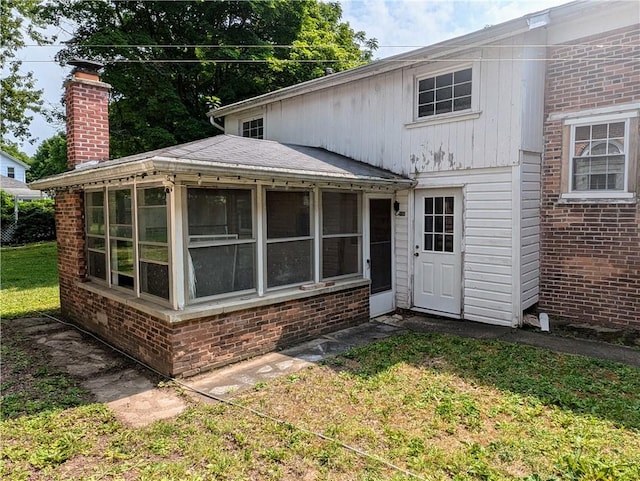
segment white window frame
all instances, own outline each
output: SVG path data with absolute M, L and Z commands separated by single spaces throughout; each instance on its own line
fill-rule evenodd
M 185 292 L 184 297 L 187 304 L 199 304 L 227 298 L 247 296 L 259 292 L 260 279 L 259 275 L 258 235 L 257 228 L 258 224 L 256 188 L 245 184 L 192 185 L 185 185 L 183 206 L 184 234 L 184 262 Z M 247 190 L 251 192 L 252 228 L 252 239 L 233 239 L 223 234 L 216 240 L 214 235 L 206 236 L 210 239 L 204 241 L 194 242 L 189 234 L 188 203 L 188 192 L 189 188 L 194 189 L 227 190 Z M 190 291 L 189 250 L 193 248 L 201 248 L 234 245 L 240 245 L 253 244 L 254 254 L 254 288 L 223 293 L 202 297 L 191 297 Z
M 317 213 L 319 209 L 317 202 L 318 197 L 316 188 L 289 188 L 277 187 L 265 187 L 262 191 L 264 209 L 261 211 L 263 228 L 262 226 L 263 237 L 261 241 L 263 252 L 262 256 L 263 268 L 262 287 L 261 292 L 270 292 L 299 286 L 314 282 L 317 282 L 319 269 L 318 262 L 318 254 L 319 244 L 317 232 L 318 228 L 318 224 Z M 309 201 L 309 235 L 293 237 L 268 239 L 267 214 L 267 191 L 282 192 L 304 192 L 308 193 Z M 297 283 L 269 287 L 268 282 L 268 258 L 267 249 L 268 245 L 296 241 L 311 241 L 312 245 L 311 260 L 311 279 Z
M 473 61 L 448 66 L 444 68 L 427 72 L 421 72 L 415 75 L 413 81 L 413 104 L 412 108 L 413 116 L 413 122 L 407 125 L 409 127 L 432 123 L 438 123 L 476 118 L 480 115 L 479 106 L 480 81 L 481 71 L 479 61 Z M 434 78 L 445 74 L 458 72 L 467 69 L 471 69 L 471 103 L 470 108 L 461 110 L 427 116 L 419 116 L 419 81 L 430 78 Z
M 239 121 L 239 132 L 238 134 L 240 137 L 258 139 L 265 139 L 266 137 L 265 132 L 266 134 L 266 124 L 264 115 L 260 114 L 261 115 L 255 115 L 250 117 L 244 118 Z M 263 121 L 262 122 L 262 137 L 246 136 L 244 134 L 244 124 L 259 120 Z M 251 131 L 251 128 L 248 129 Z
M 582 199 L 586 200 L 611 199 L 630 199 L 635 196 L 630 184 L 632 146 L 631 131 L 632 119 L 639 117 L 637 111 L 628 111 L 624 113 L 594 115 L 568 118 L 564 120 L 565 134 L 568 140 L 563 143 L 562 159 L 564 178 L 562 182 L 562 188 L 561 199 L 570 200 Z M 624 154 L 625 158 L 624 169 L 624 186 L 622 190 L 573 190 L 573 184 L 574 153 L 575 147 L 575 132 L 577 127 L 588 126 L 601 123 L 621 122 L 625 122 L 624 143 Z
M 316 268 L 319 274 L 321 280 L 336 280 L 353 277 L 363 277 L 362 263 L 363 255 L 363 206 L 362 193 L 343 190 L 325 189 L 320 190 L 320 201 L 318 207 L 320 211 L 320 229 L 319 264 Z M 325 234 L 323 227 L 325 214 L 323 206 L 324 195 L 328 193 L 350 193 L 356 195 L 357 201 L 357 212 L 358 216 L 357 223 L 357 232 L 353 233 Z M 323 277 L 324 265 L 324 243 L 325 239 L 345 238 L 354 238 L 358 238 L 358 257 L 357 264 L 359 269 L 355 272 L 337 276 L 327 277 Z
M 91 279 L 105 284 L 109 284 L 110 276 L 110 256 L 108 242 L 108 209 L 106 208 L 107 198 L 106 189 L 102 188 L 103 189 L 87 189 L 84 194 L 84 205 L 85 227 L 85 237 L 87 261 L 87 276 Z M 96 192 L 101 192 L 103 199 L 102 212 L 103 210 L 104 234 L 102 235 L 90 234 L 88 229 L 89 217 L 87 214 L 87 195 Z M 91 275 L 88 268 L 89 262 L 89 258 L 88 253 L 92 251 L 104 254 L 105 258 L 105 279 L 97 277 Z M 90 237 L 103 239 L 104 243 L 104 253 L 97 249 L 90 248 L 88 240 Z

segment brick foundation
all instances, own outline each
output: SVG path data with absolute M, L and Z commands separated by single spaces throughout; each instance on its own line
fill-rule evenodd
M 562 204 L 558 202 L 561 191 L 562 143 L 563 138 L 562 121 L 546 120 L 545 127 L 545 152 L 542 177 L 541 262 L 541 276 L 540 309 L 554 316 L 571 320 L 627 328 L 640 329 L 640 208 L 638 204 L 610 204 L 594 203 Z M 640 64 L 636 61 L 640 54 L 640 30 L 637 25 L 607 35 L 590 37 L 574 42 L 577 46 L 549 47 L 545 106 L 547 119 L 550 113 L 578 111 L 640 101 Z
M 191 376 L 210 369 L 293 345 L 331 332 L 360 324 L 369 320 L 369 287 L 365 286 L 248 309 L 176 323 L 172 323 L 133 308 L 124 303 L 84 289 L 77 285 L 66 288 L 63 312 L 69 320 L 91 331 L 167 375 L 178 376 Z

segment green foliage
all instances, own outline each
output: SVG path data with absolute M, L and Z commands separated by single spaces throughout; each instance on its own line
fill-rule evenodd
M 67 171 L 67 148 L 66 135 L 62 132 L 57 134 L 43 141 L 39 146 L 32 159 L 31 168 L 26 174 L 28 183 L 48 176 L 50 176 Z
M 15 232 L 13 237 L 9 243 L 14 245 L 53 240 L 55 239 L 55 220 L 54 201 L 51 199 L 38 199 L 31 201 L 18 201 L 18 218 Z M 0 189 L 0 204 L 2 224 L 7 225 L 13 223 L 15 219 L 15 200 L 5 192 Z
M 49 243 L 35 244 L 19 247 L 3 247 L 0 252 L 2 267 L 0 271 L 0 318 L 5 319 L 32 315 L 44 311 L 53 311 L 60 308 L 59 298 L 56 243 Z
M 0 82 L 0 135 L 4 138 L 8 133 L 12 133 L 17 139 L 25 140 L 30 139 L 29 126 L 33 117 L 28 112 L 36 113 L 42 111 L 42 91 L 35 88 L 35 80 L 32 72 L 23 73 L 21 70 L 22 62 L 16 59 L 16 54 L 18 50 L 25 46 L 25 37 L 41 45 L 48 42 L 39 30 L 45 26 L 46 22 L 42 16 L 42 4 L 37 0 L 3 0 L 0 4 L 0 35 L 2 48 L 0 50 L 0 63 L 3 67 Z
M 66 17 L 78 26 L 71 41 L 58 57 L 63 63 L 73 57 L 91 58 L 107 63 L 102 79 L 113 86 L 110 110 L 111 156 L 118 157 L 198 139 L 216 133 L 205 115 L 210 108 L 238 101 L 322 75 L 326 66 L 338 71 L 368 62 L 376 45 L 374 41 L 366 41 L 364 32 L 354 32 L 348 24 L 340 21 L 342 12 L 338 3 L 322 3 L 315 0 L 280 0 L 200 2 L 84 1 L 64 0 L 51 5 L 47 12 L 52 23 Z

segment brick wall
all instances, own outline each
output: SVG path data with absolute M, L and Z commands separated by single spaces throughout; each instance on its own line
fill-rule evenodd
M 167 375 L 189 376 L 220 366 L 245 359 L 314 338 L 326 333 L 353 326 L 369 321 L 369 290 L 367 286 L 249 309 L 172 324 L 126 305 L 122 302 L 107 298 L 72 284 L 66 290 L 69 302 L 65 314 L 68 319 L 91 331 Z
M 540 309 L 558 317 L 576 321 L 630 328 L 640 329 L 640 206 L 636 204 L 558 204 L 561 189 L 562 121 L 545 121 L 545 152 L 542 177 L 543 185 L 542 197 L 541 278 Z M 548 48 L 545 118 L 552 113 L 576 111 L 640 101 L 640 29 L 637 25 L 608 34 L 590 37 L 571 42 L 578 45 Z

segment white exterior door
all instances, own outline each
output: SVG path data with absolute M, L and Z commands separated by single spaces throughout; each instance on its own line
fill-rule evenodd
M 367 195 L 365 213 L 365 264 L 364 268 L 365 276 L 371 280 L 370 295 L 370 316 L 375 317 L 393 311 L 395 307 L 395 295 L 393 285 L 393 230 L 392 199 L 388 197 L 381 198 Z
M 461 309 L 461 269 L 462 194 L 460 189 L 415 190 L 415 210 L 414 275 L 414 306 L 420 309 L 452 317 L 460 317 Z

